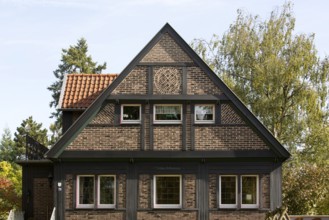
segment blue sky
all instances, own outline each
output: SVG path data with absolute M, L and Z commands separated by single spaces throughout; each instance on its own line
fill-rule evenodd
M 168 21 L 189 44 L 194 38 L 202 38 L 209 39 L 214 33 L 221 35 L 228 29 L 230 24 L 235 20 L 237 9 L 241 9 L 264 18 L 268 18 L 271 11 L 285 2 L 284 0 L 166 0 L 41 0 L 0 0 L 0 98 L 1 102 L 0 115 L 0 135 L 6 126 L 14 133 L 21 121 L 31 115 L 37 122 L 41 122 L 47 129 L 52 121 L 49 117 L 52 110 L 48 107 L 52 95 L 46 88 L 55 80 L 53 73 L 60 61 L 61 49 L 75 44 L 80 37 L 86 38 L 89 46 L 89 52 L 95 61 L 100 63 L 107 62 L 108 67 L 105 73 L 120 73 L 124 68 L 158 31 Z M 329 1 L 323 0 L 294 0 L 294 11 L 296 19 L 295 33 L 315 33 L 315 43 L 321 57 L 325 56 L 329 51 Z

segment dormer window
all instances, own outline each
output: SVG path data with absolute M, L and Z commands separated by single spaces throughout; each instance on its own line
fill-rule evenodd
M 135 104 L 125 104 L 121 105 L 121 123 L 124 124 L 137 124 L 141 123 L 141 105 Z

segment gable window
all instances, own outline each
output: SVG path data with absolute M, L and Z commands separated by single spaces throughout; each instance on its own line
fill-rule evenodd
M 233 175 L 224 175 L 219 177 L 219 190 L 220 194 L 219 199 L 219 204 L 220 208 L 237 208 L 237 191 L 238 185 L 237 180 L 237 176 Z
M 101 208 L 115 208 L 115 176 L 107 175 L 100 175 L 102 176 L 98 176 L 98 188 L 97 186 L 98 192 L 98 196 L 97 194 L 98 200 L 98 207 Z
M 95 182 L 94 176 L 82 175 L 77 177 L 77 208 L 93 208 L 94 206 L 94 186 L 95 188 L 94 180 Z
M 258 200 L 259 194 L 258 196 L 259 187 L 258 180 L 258 176 L 254 175 L 242 175 L 241 178 L 241 208 L 258 208 Z
M 154 123 L 173 123 L 173 124 L 177 123 L 181 123 L 182 119 L 182 105 L 176 104 L 158 104 L 154 105 Z
M 141 121 L 141 105 L 133 104 L 123 104 L 125 105 L 121 105 L 121 123 L 140 123 Z
M 154 176 L 154 208 L 181 208 L 182 206 L 182 183 L 181 176 L 179 175 L 158 175 Z
M 195 105 L 195 123 L 214 123 L 215 121 L 214 112 L 215 106 L 213 105 L 206 104 L 204 105 Z
M 95 208 L 97 203 L 97 208 L 115 208 L 116 199 L 116 177 L 113 175 L 78 175 L 77 178 L 76 198 L 77 203 L 76 204 L 76 208 Z M 95 192 L 97 187 L 97 193 Z M 95 196 L 96 193 L 96 198 Z

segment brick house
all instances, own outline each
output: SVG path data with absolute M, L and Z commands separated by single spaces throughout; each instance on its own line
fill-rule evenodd
M 60 100 L 60 108 L 63 112 L 63 136 L 45 155 L 42 160 L 29 160 L 20 162 L 23 168 L 23 208 L 26 213 L 26 218 L 47 219 L 55 206 L 57 219 L 128 219 L 181 219 L 219 220 L 236 219 L 264 219 L 266 212 L 281 205 L 281 165 L 291 155 L 287 151 L 175 31 L 170 25 L 166 24 L 119 75 L 113 74 L 87 75 L 79 74 L 70 74 L 65 78 Z

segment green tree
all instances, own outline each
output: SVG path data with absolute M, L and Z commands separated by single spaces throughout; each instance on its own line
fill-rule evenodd
M 251 16 L 238 9 L 238 15 L 236 20 L 222 37 L 215 35 L 208 41 L 201 39 L 193 40 L 192 46 L 219 76 L 238 96 L 265 125 L 283 145 L 287 147 L 293 155 L 293 160 L 287 163 L 285 173 L 293 172 L 301 166 L 310 167 L 314 166 L 324 168 L 325 164 L 329 164 L 329 144 L 328 99 L 329 65 L 328 58 L 319 59 L 314 43 L 314 34 L 293 34 L 295 23 L 291 4 L 287 3 L 280 9 L 274 10 L 268 20 L 261 21 L 258 16 Z M 296 205 L 290 202 L 289 196 L 285 196 L 285 201 L 291 211 L 298 210 L 315 213 L 318 209 L 311 209 L 309 204 L 306 209 L 290 208 Z M 329 186 L 321 185 L 321 189 L 313 187 L 312 191 L 320 190 L 327 191 Z M 317 178 L 308 178 L 316 185 Z M 305 195 L 316 196 L 316 193 L 305 193 Z M 324 211 L 329 214 L 329 207 Z M 284 182 L 289 176 L 285 175 Z M 296 190 L 292 189 L 284 188 L 286 190 Z M 291 195 L 285 191 L 286 195 Z M 323 209 L 321 214 L 325 214 Z
M 26 135 L 28 135 L 37 141 L 45 146 L 49 146 L 48 145 L 47 129 L 42 128 L 42 123 L 38 123 L 34 121 L 32 116 L 31 116 L 26 119 L 22 121 L 21 125 L 17 129 L 14 135 L 15 146 L 14 151 L 15 158 L 20 158 L 24 157 L 25 153 L 26 141 Z
M 9 128 L 5 128 L 0 142 L 0 161 L 6 161 L 13 162 L 15 161 L 15 157 L 14 148 L 15 143 L 12 139 L 12 136 L 10 131 Z
M 99 65 L 93 61 L 91 56 L 87 54 L 88 50 L 88 46 L 86 40 L 82 38 L 78 40 L 77 45 L 71 46 L 67 49 L 62 49 L 62 54 L 61 63 L 59 64 L 57 69 L 53 72 L 56 79 L 56 81 L 49 86 L 48 90 L 52 92 L 52 100 L 50 103 L 50 107 L 55 108 L 59 105 L 59 98 L 65 74 L 77 73 L 92 74 L 97 74 L 101 72 L 106 69 L 106 63 Z M 61 126 L 61 112 L 56 109 L 51 115 L 52 118 L 55 118 L 55 124 L 53 125 L 51 130 L 55 133 L 54 137 L 59 136 L 56 134 L 60 134 Z
M 0 161 L 0 219 L 3 220 L 7 219 L 8 212 L 12 209 L 21 209 L 21 199 L 22 191 L 21 187 L 22 181 L 22 176 L 21 169 L 18 165 L 12 164 L 6 161 L 2 161 L 1 163 Z

